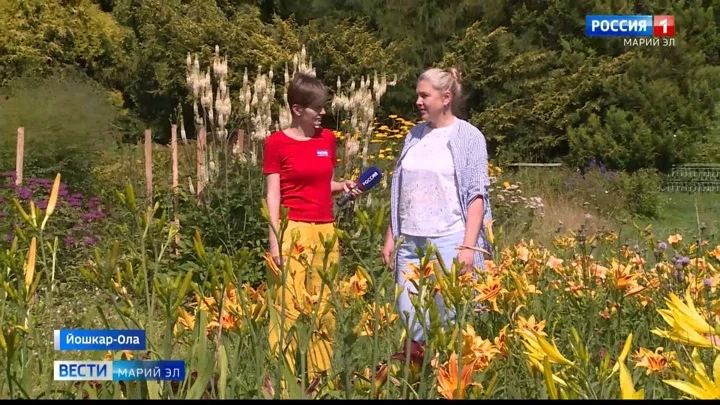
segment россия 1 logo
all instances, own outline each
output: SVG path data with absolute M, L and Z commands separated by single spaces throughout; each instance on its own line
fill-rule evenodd
M 623 37 L 623 42 L 625 46 L 675 46 L 675 25 L 674 16 L 670 15 L 587 15 L 585 28 L 587 37 Z

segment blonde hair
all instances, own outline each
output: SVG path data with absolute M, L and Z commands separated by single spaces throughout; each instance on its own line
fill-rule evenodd
M 420 76 L 418 81 L 427 81 L 438 91 L 442 93 L 446 92 L 450 92 L 452 99 L 452 108 L 453 114 L 458 115 L 460 109 L 463 103 L 463 95 L 461 82 L 462 78 L 462 73 L 456 68 L 452 67 L 447 69 L 431 68 L 424 71 Z

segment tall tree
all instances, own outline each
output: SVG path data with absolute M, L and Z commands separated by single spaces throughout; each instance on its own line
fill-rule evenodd
M 592 156 L 601 159 L 611 167 L 633 170 L 647 166 L 663 169 L 695 157 L 697 146 L 715 118 L 714 106 L 720 101 L 720 68 L 712 62 L 718 53 L 717 29 L 712 8 L 697 0 L 678 5 L 659 0 L 649 4 L 642 12 L 634 2 L 622 0 L 581 4 L 567 0 L 513 2 L 513 9 L 502 5 L 490 20 L 481 20 L 469 27 L 463 38 L 452 42 L 453 51 L 446 54 L 444 64 L 460 64 L 468 74 L 468 87 L 472 92 L 471 105 L 472 121 L 485 132 L 494 155 L 503 161 L 518 160 L 543 161 L 563 159 L 572 164 L 584 165 Z M 674 47 L 634 47 L 625 45 L 622 38 L 584 38 L 584 19 L 586 14 L 630 14 L 647 13 L 649 8 L 654 14 L 675 14 L 677 28 Z

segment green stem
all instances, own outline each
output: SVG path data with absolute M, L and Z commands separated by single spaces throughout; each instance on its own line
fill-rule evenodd
M 283 260 L 282 247 L 282 243 L 286 227 L 282 227 L 279 233 L 279 237 L 276 236 L 281 259 L 282 271 L 280 287 L 281 291 L 281 310 L 278 347 L 280 358 L 279 366 L 276 372 L 276 386 L 275 399 L 279 399 L 282 388 L 281 383 L 283 367 L 285 356 L 284 350 L 285 350 L 284 343 L 285 335 L 284 331 L 286 310 L 285 306 L 286 302 L 286 291 L 287 275 L 289 264 L 289 254 L 287 261 Z M 292 244 L 290 244 L 290 249 L 292 249 Z
M 141 268 L 143 273 L 145 288 L 144 287 L 145 293 L 146 303 L 147 309 L 146 328 L 149 328 L 149 320 L 151 312 L 150 291 L 147 265 L 146 250 L 146 239 L 147 227 L 150 225 L 146 225 L 146 229 L 142 233 L 140 239 L 141 253 L 140 251 L 141 264 Z M 147 334 L 150 335 L 149 331 Z

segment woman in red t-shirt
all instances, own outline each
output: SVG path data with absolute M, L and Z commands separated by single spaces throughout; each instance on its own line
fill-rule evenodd
M 323 269 L 326 252 L 322 242 L 321 235 L 328 241 L 335 234 L 333 207 L 333 194 L 348 191 L 356 185 L 352 180 L 333 182 L 334 168 L 337 162 L 335 134 L 321 127 L 321 120 L 324 115 L 327 96 L 326 88 L 316 77 L 298 73 L 289 87 L 287 97 L 292 116 L 290 127 L 272 134 L 265 140 L 263 171 L 267 178 L 267 204 L 271 221 L 269 236 L 272 274 L 268 276 L 268 288 L 276 293 L 275 300 L 277 307 L 271 307 L 270 334 L 270 348 L 277 355 L 279 341 L 282 274 L 281 270 L 286 263 L 289 270 L 285 282 L 285 359 L 291 370 L 295 372 L 297 338 L 294 332 L 289 333 L 290 328 L 301 314 L 298 308 L 304 308 L 307 301 L 317 301 L 322 284 L 318 271 Z M 307 370 L 309 380 L 330 369 L 334 326 L 334 314 L 328 304 L 330 296 L 329 290 L 324 288 L 316 323 L 307 352 Z M 281 205 L 288 209 L 288 225 L 279 244 L 277 237 Z M 336 242 L 328 256 L 328 268 L 338 261 L 338 246 Z M 293 244 L 293 233 L 300 238 Z

